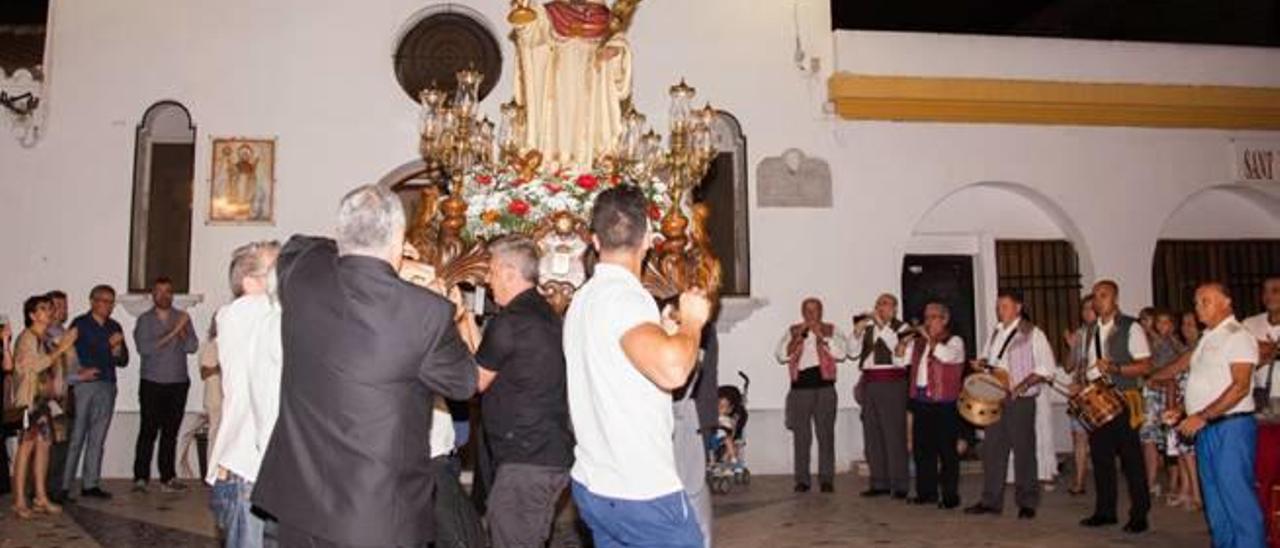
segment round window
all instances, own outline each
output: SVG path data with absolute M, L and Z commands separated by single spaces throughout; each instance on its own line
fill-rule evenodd
M 396 78 L 404 91 L 416 103 L 421 90 L 434 85 L 452 93 L 456 86 L 455 76 L 458 71 L 469 68 L 477 69 L 486 76 L 479 89 L 479 98 L 484 99 L 492 90 L 500 77 L 502 69 L 502 56 L 499 44 L 494 36 L 484 24 L 467 14 L 452 11 L 428 15 L 404 34 L 397 48 L 394 60 Z

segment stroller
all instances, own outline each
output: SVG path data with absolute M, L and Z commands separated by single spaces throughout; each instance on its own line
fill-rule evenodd
M 713 494 L 728 494 L 735 485 L 750 485 L 750 472 L 745 463 L 745 449 L 746 445 L 744 433 L 748 418 L 746 406 L 746 396 L 749 389 L 750 378 L 739 371 L 738 375 L 744 380 L 742 390 L 733 385 L 723 385 L 718 388 L 718 398 L 720 402 L 720 423 L 712 437 L 708 441 L 708 453 L 707 480 Z

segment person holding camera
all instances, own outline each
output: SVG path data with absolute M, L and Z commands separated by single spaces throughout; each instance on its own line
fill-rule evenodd
M 810 454 L 813 435 L 816 430 L 819 449 L 819 478 L 821 491 L 827 493 L 834 492 L 834 427 L 837 411 L 837 395 L 834 387 L 837 362 L 846 358 L 846 339 L 833 324 L 823 322 L 823 303 L 817 298 L 804 299 L 801 307 L 802 321 L 789 327 L 779 342 L 776 353 L 777 360 L 788 367 L 791 385 L 786 401 L 785 424 L 793 433 L 795 492 L 807 492 L 811 487 Z

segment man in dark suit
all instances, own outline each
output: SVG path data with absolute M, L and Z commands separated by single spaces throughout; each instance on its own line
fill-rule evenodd
M 295 235 L 283 248 L 277 263 L 282 319 L 283 365 L 279 415 L 264 458 L 253 496 L 254 504 L 278 519 L 281 546 L 424 546 L 434 538 L 430 517 L 434 487 L 429 460 L 430 406 L 436 394 L 455 400 L 469 399 L 476 390 L 477 368 L 455 325 L 455 305 L 439 295 L 401 280 L 397 275 L 403 251 L 405 218 L 398 196 L 379 186 L 364 186 L 348 194 L 340 204 L 336 241 Z

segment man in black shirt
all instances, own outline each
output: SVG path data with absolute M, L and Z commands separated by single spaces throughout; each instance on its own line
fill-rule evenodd
M 569 426 L 561 319 L 537 290 L 538 260 L 536 244 L 521 236 L 509 236 L 491 243 L 488 283 L 501 310 L 489 323 L 476 357 L 480 367 L 479 384 L 485 433 L 497 470 L 486 507 L 494 548 L 544 545 L 549 537 L 556 504 L 567 484 L 573 444 Z

